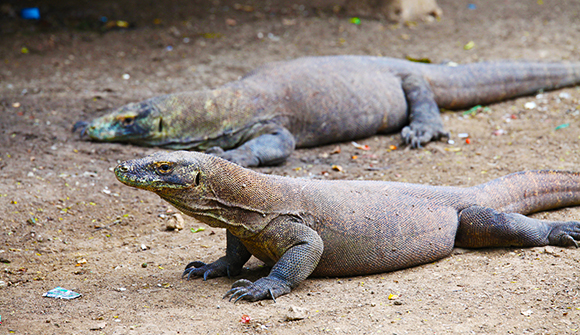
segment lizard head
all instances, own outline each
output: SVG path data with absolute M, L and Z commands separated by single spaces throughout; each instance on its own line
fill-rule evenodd
M 172 152 L 158 152 L 140 159 L 131 160 L 120 163 L 114 170 L 117 179 L 126 185 L 150 191 L 155 193 L 185 213 L 191 215 L 196 215 L 210 207 L 211 199 L 215 198 L 212 194 L 212 179 L 208 174 L 215 165 L 219 165 L 220 158 L 197 152 L 180 151 Z
M 80 121 L 74 124 L 73 131 L 81 129 L 81 136 L 87 136 L 91 139 L 96 141 L 111 142 L 134 142 L 138 143 L 147 140 L 152 140 L 164 136 L 164 125 L 162 116 L 164 105 L 159 98 L 152 98 L 139 103 L 131 103 L 121 107 L 106 115 L 95 119 L 90 122 Z
M 81 137 L 86 136 L 92 140 L 106 142 L 126 142 L 134 144 L 149 146 L 157 146 L 174 149 L 203 150 L 217 146 L 226 149 L 237 146 L 252 128 L 247 125 L 252 122 L 253 115 L 251 111 L 238 106 L 245 99 L 233 90 L 199 90 L 201 91 L 185 92 L 155 97 L 138 103 L 131 103 L 115 110 L 90 122 L 80 121 L 74 125 L 73 131 L 81 130 Z
M 114 170 L 116 176 L 118 180 L 126 185 L 151 191 L 160 194 L 167 194 L 179 192 L 181 190 L 194 188 L 200 185 L 201 171 L 201 167 L 195 159 L 191 159 L 192 152 L 178 151 L 176 152 L 158 152 L 140 159 L 131 160 L 120 163 Z
M 246 234 L 254 234 L 261 229 L 269 222 L 266 218 L 268 202 L 263 199 L 274 200 L 276 194 L 283 194 L 264 186 L 262 177 L 257 173 L 220 158 L 198 152 L 184 151 L 174 151 L 172 152 L 158 152 L 143 158 L 122 162 L 114 170 L 116 176 L 119 181 L 126 185 L 150 191 L 155 193 L 183 212 L 194 217 L 211 226 L 226 228 L 240 236 Z

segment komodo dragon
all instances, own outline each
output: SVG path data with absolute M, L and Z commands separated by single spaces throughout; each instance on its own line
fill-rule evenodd
M 429 186 L 416 184 L 375 181 L 325 181 L 264 175 L 211 155 L 196 152 L 178 151 L 170 153 L 159 152 L 144 158 L 123 162 L 115 168 L 116 177 L 124 184 L 154 192 L 183 212 L 211 226 L 227 228 L 227 247 L 225 256 L 210 264 L 194 261 L 186 266 L 184 276 L 206 278 L 238 275 L 252 254 L 272 267 L 269 275 L 254 282 L 243 279 L 236 281 L 226 296 L 253 301 L 280 296 L 289 292 L 309 276 L 344 276 L 361 275 L 395 270 L 435 261 L 450 254 L 454 246 L 469 248 L 521 246 L 525 247 L 549 245 L 577 246 L 580 239 L 580 221 L 548 221 L 529 218 L 521 214 L 580 204 L 580 173 L 548 170 L 514 173 L 481 185 L 466 188 Z
M 568 86 L 580 82 L 580 64 L 500 62 L 455 66 L 423 64 L 388 58 L 357 56 L 327 56 L 302 58 L 286 62 L 271 63 L 254 70 L 240 80 L 231 82 L 215 89 L 165 95 L 126 105 L 89 123 L 82 121 L 76 123 L 73 129 L 82 129 L 81 133 L 94 140 L 123 142 L 174 149 L 190 149 L 209 152 L 244 166 L 271 165 L 283 162 L 296 147 L 310 147 L 368 137 L 378 133 L 391 133 L 401 130 L 403 139 L 415 147 L 446 135 L 438 106 L 447 109 L 460 109 L 480 104 L 487 104 L 526 94 Z

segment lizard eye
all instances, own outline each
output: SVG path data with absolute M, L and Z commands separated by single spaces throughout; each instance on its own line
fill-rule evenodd
M 134 117 L 126 117 L 121 120 L 123 127 L 131 126 L 133 123 L 135 119 Z
M 156 170 L 159 174 L 164 175 L 171 173 L 173 169 L 173 166 L 170 164 L 166 163 L 162 163 L 157 165 Z

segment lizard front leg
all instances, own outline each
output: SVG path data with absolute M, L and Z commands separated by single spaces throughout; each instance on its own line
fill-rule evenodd
M 289 292 L 312 273 L 318 264 L 324 250 L 323 241 L 316 231 L 299 222 L 294 217 L 284 216 L 274 220 L 259 234 L 250 241 L 253 245 L 267 250 L 260 250 L 262 255 L 269 254 L 276 256 L 281 255 L 271 270 L 269 275 L 254 282 L 245 279 L 239 280 L 233 284 L 232 288 L 223 298 L 229 297 L 237 301 L 241 299 L 251 301 L 263 300 L 269 298 L 273 299 Z
M 200 261 L 190 262 L 186 267 L 182 277 L 187 276 L 188 281 L 192 276 L 197 277 L 203 277 L 203 279 L 226 276 L 231 277 L 239 274 L 244 264 L 248 261 L 251 256 L 250 252 L 246 248 L 237 237 L 236 237 L 227 230 L 227 242 L 226 255 L 214 262 L 209 264 L 206 264 Z
M 225 151 L 219 147 L 213 147 L 207 150 L 206 153 L 215 155 L 235 163 L 244 167 L 272 165 L 276 165 L 285 161 L 291 154 L 294 150 L 295 146 L 295 140 L 292 134 L 286 129 L 282 127 L 277 127 L 268 133 L 260 135 L 246 142 L 234 149 Z
M 432 140 L 436 140 L 442 137 L 449 137 L 448 133 L 444 131 L 443 123 L 439 110 L 429 83 L 426 79 L 419 75 L 412 74 L 402 78 L 402 87 L 406 97 L 409 107 L 409 126 L 404 127 L 401 134 L 405 142 L 414 148 L 418 148 Z

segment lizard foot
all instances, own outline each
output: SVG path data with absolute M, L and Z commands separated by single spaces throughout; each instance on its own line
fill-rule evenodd
M 574 221 L 570 221 L 568 222 L 563 222 L 552 229 L 548 237 L 549 245 L 564 246 L 562 247 L 571 246 L 579 247 L 580 235 L 580 222 Z
M 80 130 L 80 138 L 83 138 L 86 134 L 86 130 L 89 124 L 89 122 L 83 121 L 78 121 L 73 125 L 72 132 L 77 132 L 75 131 Z
M 224 154 L 225 151 L 220 147 L 219 146 L 215 146 L 206 150 L 205 153 L 208 154 L 220 157 Z
M 425 144 L 433 140 L 437 140 L 443 137 L 449 138 L 449 133 L 443 131 L 442 128 L 430 125 L 412 124 L 412 125 L 404 127 L 401 133 L 401 135 L 406 144 L 410 144 L 412 148 L 421 148 L 422 144 Z
M 209 278 L 213 278 L 226 276 L 230 277 L 239 274 L 240 271 L 235 271 L 226 261 L 219 260 L 209 264 L 199 261 L 190 262 L 186 267 L 182 275 L 182 279 L 187 276 L 188 281 L 192 276 L 197 277 L 203 277 L 204 282 Z
M 243 167 L 258 166 L 260 163 L 257 157 L 253 156 L 252 153 L 247 150 L 238 149 L 225 151 L 220 147 L 215 146 L 206 150 L 205 153 L 216 156 L 237 164 Z
M 224 295 L 224 299 L 230 296 L 230 300 L 235 299 L 234 303 L 240 300 L 256 301 L 270 298 L 276 301 L 275 298 L 285 294 L 290 293 L 291 289 L 290 286 L 279 280 L 265 277 L 258 280 L 254 283 L 246 279 L 242 279 L 235 282 L 230 290 Z

